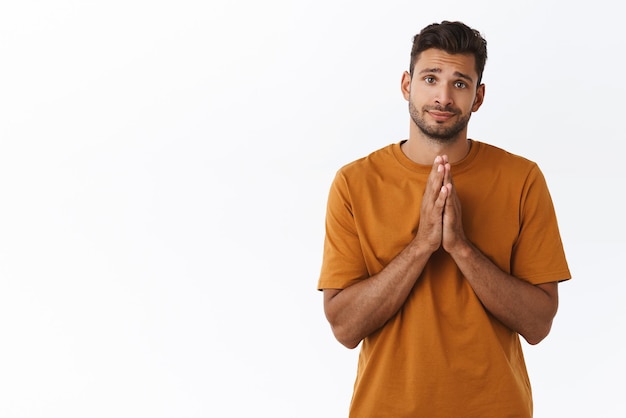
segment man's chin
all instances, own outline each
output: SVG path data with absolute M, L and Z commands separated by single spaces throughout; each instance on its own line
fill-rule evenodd
M 435 141 L 440 142 L 449 142 L 455 139 L 459 132 L 452 133 L 448 131 L 428 130 L 422 130 L 422 133 L 427 137 Z

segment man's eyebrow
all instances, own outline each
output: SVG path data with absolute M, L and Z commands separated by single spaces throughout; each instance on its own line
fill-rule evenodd
M 439 68 L 435 67 L 436 68 L 428 68 L 422 69 L 419 73 L 419 74 L 434 73 L 440 73 L 443 71 Z
M 418 73 L 421 74 L 435 73 L 437 74 L 442 73 L 442 69 L 437 67 L 433 67 L 435 68 L 427 68 L 423 69 Z M 469 75 L 456 71 L 455 70 L 454 75 L 457 77 L 465 79 L 471 82 L 474 82 L 473 78 Z

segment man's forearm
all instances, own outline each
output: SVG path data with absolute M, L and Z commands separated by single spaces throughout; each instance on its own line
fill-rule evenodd
M 326 289 L 324 301 L 326 315 L 338 340 L 348 348 L 355 348 L 361 340 L 383 326 L 391 317 L 397 313 L 406 300 L 430 256 L 430 251 L 420 249 L 416 243 L 411 243 L 383 269 L 379 273 L 342 290 Z
M 505 325 L 522 336 L 531 344 L 537 344 L 548 335 L 558 306 L 557 282 L 534 285 L 504 272 L 471 243 L 467 243 L 451 255 L 460 269 L 487 310 Z

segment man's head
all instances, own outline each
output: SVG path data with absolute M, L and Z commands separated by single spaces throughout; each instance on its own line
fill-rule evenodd
M 415 37 L 411 55 L 410 71 L 404 72 L 401 85 L 403 95 L 408 102 L 411 119 L 422 135 L 440 143 L 453 143 L 460 139 L 466 139 L 468 123 L 472 113 L 479 109 L 484 99 L 485 87 L 481 82 L 483 71 L 487 57 L 486 42 L 478 32 L 459 22 L 444 21 L 440 24 L 433 24 L 426 27 Z
M 483 72 L 487 58 L 487 45 L 486 41 L 477 30 L 471 28 L 460 22 L 443 21 L 442 23 L 435 23 L 428 26 L 421 30 L 421 32 L 414 37 L 409 72 L 412 78 L 415 64 L 422 52 L 432 48 L 443 50 L 449 54 L 472 54 L 475 59 L 475 68 L 478 75 L 478 81 L 477 86 L 481 84 Z

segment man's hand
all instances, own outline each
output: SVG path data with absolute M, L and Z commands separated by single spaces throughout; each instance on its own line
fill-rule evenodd
M 449 187 L 444 184 L 451 181 L 450 170 L 450 166 L 446 155 L 436 157 L 429 175 L 420 210 L 420 219 L 418 229 L 413 242 L 418 243 L 424 246 L 432 253 L 436 251 L 441 245 L 444 237 L 444 225 L 443 221 L 446 204 L 447 199 L 452 189 L 451 184 Z
M 447 191 L 447 196 L 444 207 L 443 216 L 443 225 L 442 244 L 445 251 L 451 253 L 458 249 L 463 247 L 466 243 L 466 239 L 462 223 L 462 210 L 460 201 L 451 175 L 450 164 L 444 164 L 444 171 L 443 186 Z

